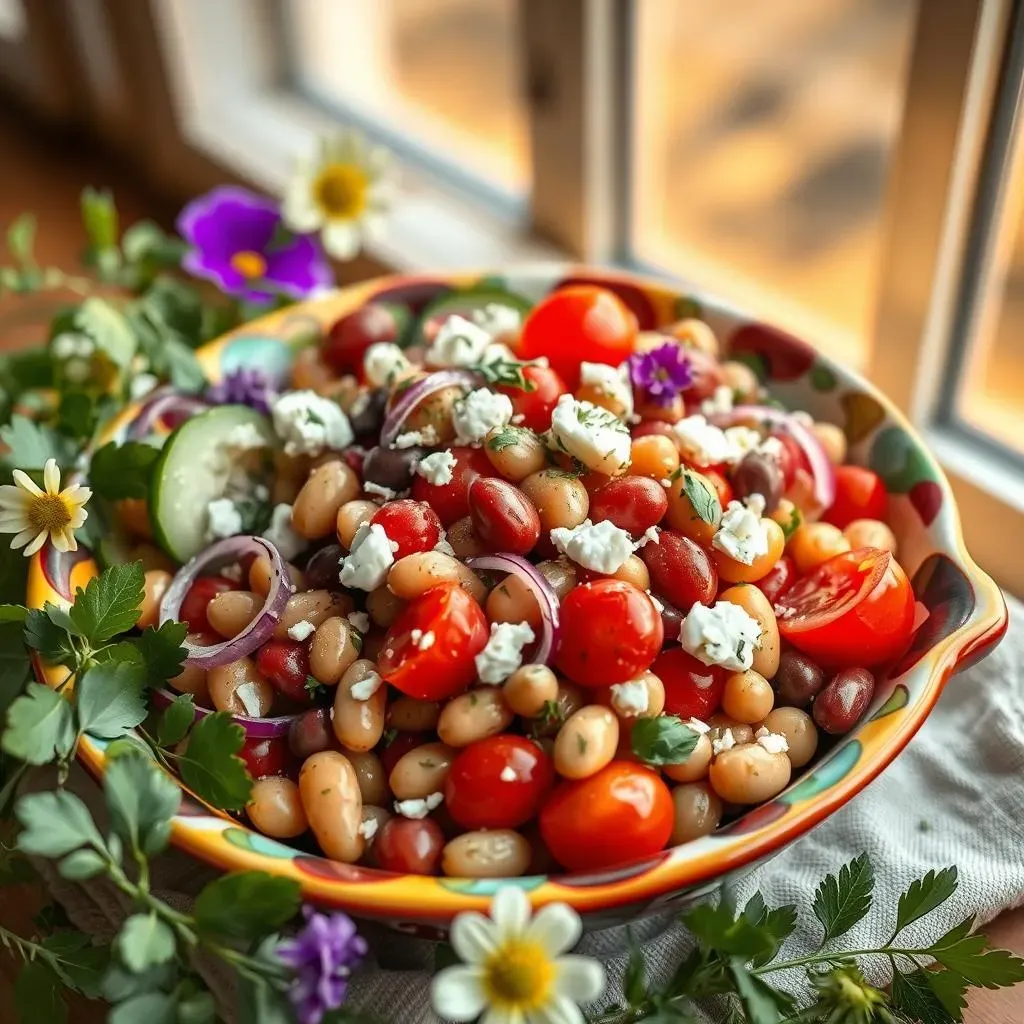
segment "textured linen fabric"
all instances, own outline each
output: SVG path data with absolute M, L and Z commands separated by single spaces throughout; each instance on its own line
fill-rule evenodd
M 907 935 L 936 936 L 971 913 L 983 924 L 1024 898 L 1024 607 L 1009 598 L 1011 621 L 1006 638 L 990 657 L 950 681 L 929 720 L 893 765 L 847 806 L 765 865 L 735 883 L 740 904 L 759 888 L 769 906 L 796 903 L 802 910 L 800 929 L 787 942 L 783 955 L 791 959 L 815 948 L 820 929 L 808 906 L 819 878 L 866 850 L 875 867 L 875 910 L 842 941 L 854 948 L 886 939 L 891 931 L 898 894 L 926 871 L 955 864 L 961 871 L 957 894 L 928 920 L 912 926 Z M 364 926 L 373 953 L 350 987 L 349 1004 L 375 1012 L 396 1024 L 437 1024 L 428 1002 L 433 945 Z M 60 878 L 48 861 L 39 864 L 55 896 L 80 928 L 110 939 L 126 911 L 124 900 L 105 882 L 76 886 Z M 644 947 L 652 982 L 667 977 L 689 946 L 688 936 L 668 918 L 640 923 L 636 933 Z M 156 862 L 154 889 L 177 908 L 184 908 L 213 873 L 173 850 Z M 624 930 L 616 929 L 585 936 L 577 950 L 606 960 L 610 987 L 599 1007 L 615 1002 L 626 960 Z M 197 964 L 221 999 L 223 1016 L 231 1021 L 231 976 L 216 963 Z M 102 802 L 92 781 L 78 768 L 72 786 L 96 811 Z M 772 978 L 799 992 L 805 980 L 794 970 Z M 885 982 L 885 961 L 875 959 L 873 981 Z

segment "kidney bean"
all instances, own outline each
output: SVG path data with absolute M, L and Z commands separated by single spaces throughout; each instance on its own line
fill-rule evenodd
M 412 484 L 415 466 L 428 451 L 422 447 L 414 447 L 402 449 L 394 449 L 377 446 L 368 451 L 364 461 L 363 470 L 364 481 L 397 491 L 405 490 Z
M 806 655 L 793 649 L 786 649 L 780 656 L 779 666 L 773 679 L 773 685 L 777 695 L 779 704 L 800 708 L 807 707 L 818 694 L 824 683 L 824 674 L 821 668 Z
M 366 804 L 383 805 L 388 801 L 390 794 L 387 775 L 379 757 L 372 751 L 357 752 L 346 750 L 345 755 L 351 763 L 356 774 L 365 810 Z
M 339 578 L 341 562 L 345 556 L 345 552 L 340 545 L 332 543 L 327 545 L 316 552 L 309 560 L 305 569 L 306 583 L 312 588 L 321 590 L 337 591 L 341 589 Z
M 404 609 L 407 602 L 396 595 L 385 584 L 370 592 L 366 599 L 366 610 L 374 624 L 386 629 L 395 621 Z M 364 639 L 364 649 L 366 644 Z
M 527 554 L 535 545 L 540 535 L 541 525 L 539 514 L 524 493 L 508 481 L 495 477 L 480 477 L 472 483 L 469 490 L 470 516 L 476 533 L 487 546 L 496 551 L 518 554 Z
M 675 642 L 679 638 L 684 613 L 665 600 L 659 594 L 656 605 L 662 618 L 665 643 Z
M 710 604 L 716 593 L 718 584 L 718 576 L 714 565 L 706 552 L 690 538 L 669 530 L 660 530 L 658 543 L 646 543 L 639 553 L 650 573 L 652 588 L 659 596 L 663 594 L 685 614 L 696 603 Z
M 316 753 L 333 748 L 336 742 L 331 725 L 329 708 L 314 708 L 303 712 L 291 722 L 288 735 L 288 747 L 296 757 L 304 759 Z
M 257 652 L 257 668 L 274 686 L 279 692 L 292 700 L 302 703 L 309 703 L 312 695 L 306 688 L 306 683 L 310 673 L 309 659 L 305 645 L 301 642 L 292 639 L 280 640 L 271 639 L 262 645 Z
M 330 616 L 317 627 L 309 646 L 308 661 L 309 670 L 318 681 L 327 685 L 335 685 L 350 665 L 358 658 L 362 645 L 354 628 L 347 620 L 337 616 Z
M 874 693 L 875 679 L 871 672 L 862 668 L 847 668 L 836 673 L 820 692 L 814 703 L 812 714 L 814 721 L 824 731 L 836 736 L 850 731 L 867 708 Z
M 382 870 L 400 873 L 434 875 L 438 873 L 445 841 L 441 828 L 432 819 L 410 819 L 402 817 L 392 817 L 377 833 L 374 844 L 375 859 Z
M 357 777 L 351 762 L 338 751 L 326 751 L 310 756 L 303 765 L 299 777 L 299 787 L 302 804 L 311 828 L 320 846 L 329 858 L 347 863 L 354 863 L 363 855 L 364 841 L 358 830 L 362 819 L 362 800 Z
M 400 732 L 409 732 L 420 733 L 434 730 L 437 724 L 441 707 L 440 703 L 407 697 L 400 697 L 389 704 L 387 711 L 387 726 Z
M 636 537 L 642 536 L 647 529 L 660 523 L 667 510 L 668 500 L 664 487 L 657 481 L 644 476 L 635 475 L 612 480 L 597 491 L 591 498 L 589 515 L 593 522 L 607 520 Z
M 447 534 L 447 539 L 458 558 L 465 559 L 485 552 L 487 548 L 475 531 L 471 517 L 467 515 L 457 520 L 448 527 Z
M 288 745 L 283 737 L 272 737 L 263 739 L 247 739 L 239 753 L 250 776 L 254 779 L 258 779 L 270 776 L 280 776 L 286 774 L 291 766 Z
M 731 481 L 736 498 L 741 498 L 757 493 L 765 498 L 765 512 L 770 513 L 777 507 L 782 496 L 784 485 L 782 472 L 777 461 L 764 454 L 754 451 L 746 454 L 732 472 Z
M 401 732 L 396 736 L 385 741 L 379 749 L 379 754 L 385 770 L 388 775 L 403 755 L 416 747 L 431 741 L 433 737 L 432 733 L 422 732 L 423 733 Z

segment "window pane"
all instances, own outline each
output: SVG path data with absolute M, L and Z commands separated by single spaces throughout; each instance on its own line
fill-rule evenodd
M 889 158 L 899 123 L 907 61 L 916 8 L 915 0 L 687 0 L 646 0 L 637 6 L 634 55 L 635 94 L 631 217 L 633 257 L 675 273 L 808 337 L 855 363 L 864 360 L 871 323 L 880 234 L 881 203 Z
M 326 3 L 321 0 L 294 0 L 285 8 L 290 12 L 295 72 L 305 88 L 333 105 L 372 122 L 437 157 L 507 192 L 524 193 L 528 184 L 528 142 L 526 112 L 520 85 L 517 0 L 349 0 Z
M 26 21 L 23 0 L 0 0 L 0 38 L 16 42 L 24 36 L 26 28 Z

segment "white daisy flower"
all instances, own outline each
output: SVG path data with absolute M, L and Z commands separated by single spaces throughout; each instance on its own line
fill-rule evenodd
M 454 1022 L 468 1022 L 480 1017 L 481 1024 L 585 1024 L 579 1005 L 599 997 L 605 988 L 605 968 L 591 957 L 561 955 L 578 943 L 582 930 L 579 915 L 565 903 L 552 903 L 540 909 L 532 919 L 529 900 L 520 888 L 503 887 L 495 894 L 488 917 L 474 911 L 457 915 L 451 926 L 450 943 L 464 964 L 443 969 L 433 980 L 431 998 L 435 1013 Z
M 347 260 L 356 256 L 364 240 L 381 236 L 390 199 L 391 154 L 385 148 L 370 145 L 361 132 L 350 130 L 321 142 L 318 159 L 301 161 L 286 192 L 281 209 L 285 224 L 293 231 L 303 234 L 319 232 L 326 252 L 340 260 Z
M 84 506 L 92 495 L 91 490 L 78 484 L 60 490 L 60 472 L 55 459 L 46 460 L 43 472 L 44 489 L 40 489 L 25 472 L 16 469 L 12 474 L 16 484 L 0 486 L 0 533 L 15 533 L 10 546 L 14 549 L 25 546 L 24 556 L 31 556 L 39 550 L 48 538 L 57 550 L 62 552 L 78 550 L 74 531 L 83 525 L 87 517 Z

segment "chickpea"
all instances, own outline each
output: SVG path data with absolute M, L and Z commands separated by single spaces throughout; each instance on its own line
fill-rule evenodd
M 676 322 L 662 329 L 662 341 L 664 333 L 676 339 L 685 347 L 695 349 L 717 359 L 719 352 L 719 344 L 714 332 L 708 324 L 701 320 L 694 318 L 688 318 Z
M 541 624 L 541 613 L 536 597 L 519 575 L 510 574 L 491 590 L 486 599 L 485 608 L 488 620 L 492 623 L 496 622 L 527 623 L 537 632 Z
M 346 502 L 338 508 L 335 521 L 335 529 L 339 544 L 346 550 L 351 550 L 352 542 L 359 527 L 368 523 L 380 508 L 376 503 L 363 499 L 354 499 Z
M 766 679 L 773 679 L 778 669 L 780 660 L 781 642 L 778 625 L 772 604 L 759 588 L 751 585 L 741 585 L 728 588 L 720 594 L 718 599 L 740 606 L 749 616 L 757 621 L 761 630 L 757 647 L 753 654 L 752 669 Z
M 655 434 L 647 434 L 634 439 L 631 444 L 631 463 L 628 471 L 629 475 L 642 476 L 657 480 L 668 479 L 679 468 L 680 462 L 678 449 L 674 441 L 665 435 Z
M 782 498 L 775 510 L 770 513 L 770 517 L 782 527 L 787 536 L 803 523 L 803 515 L 799 508 L 789 498 Z
M 541 713 L 545 705 L 556 700 L 558 693 L 558 681 L 551 669 L 544 665 L 524 665 L 515 671 L 504 684 L 502 690 L 506 702 L 515 714 L 528 718 L 535 717 Z
M 369 593 L 366 600 L 366 609 L 372 621 L 380 627 L 387 628 L 396 620 L 408 603 L 395 595 L 387 586 L 383 585 Z
M 541 523 L 542 535 L 546 536 L 553 528 L 564 527 L 572 528 L 579 525 L 586 519 L 589 508 L 589 494 L 580 480 L 560 470 L 544 469 L 527 477 L 520 482 L 520 488 L 537 510 Z
M 709 770 L 709 782 L 719 797 L 731 803 L 746 805 L 761 803 L 777 795 L 788 785 L 791 775 L 791 762 L 785 753 L 772 754 L 756 743 L 744 743 L 722 752 L 714 759 Z
M 355 863 L 364 853 L 364 840 L 359 830 L 362 820 L 362 800 L 356 773 L 350 761 L 338 751 L 326 751 L 311 756 L 304 762 L 299 775 L 299 789 L 302 802 L 310 827 L 323 851 L 329 858 L 346 863 Z
M 501 690 L 493 687 L 486 687 L 461 694 L 450 701 L 442 709 L 437 726 L 437 733 L 442 741 L 452 747 L 464 747 L 479 740 L 498 734 L 510 725 L 514 716 L 504 699 Z
M 842 429 L 832 423 L 817 421 L 811 426 L 811 430 L 818 440 L 833 465 L 842 465 L 846 460 L 848 448 L 847 439 Z
M 125 498 L 116 501 L 114 506 L 117 517 L 121 524 L 134 536 L 147 540 L 152 540 L 152 529 L 150 521 L 148 502 L 143 498 Z
M 577 574 L 575 566 L 563 557 L 552 560 L 542 561 L 537 566 L 538 571 L 543 575 L 560 601 L 565 599 L 568 594 L 577 585 Z
M 742 403 L 747 403 L 756 399 L 760 392 L 760 381 L 749 365 L 738 361 L 728 360 L 721 363 L 721 368 L 723 379 L 722 383 L 733 391 L 736 401 Z
M 144 577 L 144 593 L 137 625 L 141 629 L 156 625 L 159 619 L 160 607 L 164 595 L 172 580 L 172 574 L 161 569 L 153 569 L 145 572 Z
M 448 542 L 459 559 L 465 559 L 486 552 L 485 546 L 476 533 L 471 518 L 467 516 L 457 520 L 448 527 L 447 534 Z
M 431 743 L 414 748 L 403 755 L 394 766 L 389 777 L 389 785 L 396 800 L 423 799 L 431 794 L 444 790 L 445 781 L 457 751 L 441 743 Z
M 852 549 L 850 542 L 839 528 L 824 521 L 802 525 L 790 536 L 786 551 L 793 559 L 799 573 L 806 574 L 832 557 Z
M 493 878 L 516 877 L 525 874 L 530 865 L 532 851 L 529 841 L 516 831 L 507 829 L 497 829 L 482 831 L 466 832 L 449 841 L 445 846 L 442 855 L 442 872 L 449 876 L 469 878 Z
M 445 582 L 457 583 L 479 602 L 483 603 L 487 596 L 486 586 L 474 572 L 456 558 L 437 551 L 426 551 L 407 555 L 394 563 L 388 573 L 387 586 L 397 596 L 405 600 L 412 600 L 431 588 Z
M 682 419 L 685 409 L 684 402 L 681 396 L 677 395 L 664 404 L 652 401 L 637 401 L 634 412 L 645 421 L 654 421 L 672 424 Z
M 574 397 L 580 401 L 586 401 L 596 406 L 601 407 L 620 419 L 625 419 L 630 410 L 620 396 L 612 393 L 599 384 L 581 384 L 577 389 Z
M 292 387 L 299 390 L 315 390 L 325 379 L 332 379 L 336 376 L 331 368 L 322 360 L 319 347 L 314 345 L 303 348 L 296 352 L 292 361 L 291 372 Z
M 280 839 L 295 838 L 307 830 L 308 824 L 301 800 L 298 785 L 289 779 L 277 776 L 268 776 L 254 782 L 246 811 L 253 825 L 263 834 Z
M 765 728 L 770 732 L 784 736 L 788 744 L 787 755 L 793 768 L 800 768 L 810 762 L 816 751 L 818 743 L 818 732 L 810 715 L 799 709 L 791 707 L 780 707 L 772 711 L 761 724 Z
M 710 731 L 707 735 L 713 746 L 714 741 L 721 739 L 726 731 L 730 732 L 736 744 L 752 743 L 754 739 L 754 730 L 750 725 L 741 723 L 723 713 L 719 712 L 710 716 L 707 723 L 710 727 Z
M 210 669 L 207 674 L 207 684 L 212 702 L 216 709 L 247 717 L 265 717 L 272 706 L 275 692 L 273 686 L 262 676 L 251 658 L 243 657 L 233 662 Z
M 269 592 L 273 577 L 272 563 L 266 554 L 261 554 L 256 556 L 250 566 L 248 580 L 251 591 L 265 598 Z M 294 586 L 296 591 L 305 589 L 304 574 L 290 563 L 286 562 L 287 582 L 289 587 Z
M 431 732 L 435 730 L 439 718 L 441 707 L 441 703 L 405 697 L 392 701 L 388 708 L 387 715 L 388 726 L 400 732 Z
M 717 793 L 705 782 L 693 782 L 672 788 L 672 795 L 674 810 L 674 824 L 670 842 L 676 845 L 710 834 L 717 828 L 723 814 L 722 802 Z
M 546 452 L 545 447 L 536 433 L 525 427 L 506 426 L 492 429 L 483 441 L 483 451 L 499 475 L 515 484 L 546 466 Z
M 761 674 L 753 670 L 731 674 L 726 680 L 722 698 L 722 707 L 726 714 L 743 724 L 752 724 L 765 718 L 774 705 L 774 694 L 771 686 Z
M 315 469 L 303 485 L 294 501 L 292 513 L 292 526 L 299 535 L 311 540 L 327 537 L 335 528 L 338 514 L 343 505 L 353 500 L 360 491 L 360 482 L 353 470 L 343 461 L 336 457 Z
M 708 733 L 700 735 L 696 744 L 686 760 L 680 763 L 663 765 L 662 770 L 667 777 L 677 782 L 686 783 L 699 781 L 707 776 L 713 753 L 712 744 Z
M 435 392 L 422 401 L 406 418 L 403 428 L 405 432 L 421 431 L 428 426 L 433 426 L 437 434 L 438 443 L 445 444 L 454 438 L 454 428 L 452 422 L 452 413 L 455 403 L 465 395 L 461 385 L 454 385 Z
M 880 520 L 866 519 L 859 519 L 851 522 L 843 529 L 843 534 L 853 550 L 863 547 L 872 547 L 896 553 L 897 549 L 897 541 L 895 535 L 888 525 Z
M 664 709 L 665 699 L 665 689 L 662 680 L 649 669 L 628 682 L 613 685 L 599 691 L 599 701 L 610 707 L 621 720 L 633 721 L 638 718 L 651 718 L 658 717 Z
M 649 571 L 646 565 L 636 553 L 629 555 L 611 578 L 630 583 L 639 589 L 645 591 L 651 587 L 651 581 Z
M 276 451 L 274 457 L 275 470 L 271 490 L 271 500 L 274 505 L 281 504 L 292 505 L 311 469 L 312 459 L 306 455 L 289 456 L 280 451 Z
M 326 685 L 335 685 L 353 662 L 358 658 L 361 648 L 361 640 L 356 639 L 359 635 L 348 621 L 338 616 L 330 616 L 317 627 L 309 646 L 309 664 L 311 674 L 320 682 Z
M 208 604 L 206 613 L 209 624 L 221 636 L 229 639 L 239 635 L 255 618 L 264 604 L 264 597 L 249 591 L 226 591 L 216 595 Z
M 780 525 L 771 518 L 761 518 L 761 526 L 767 538 L 767 552 L 756 557 L 750 566 L 740 562 L 717 548 L 713 550 L 713 557 L 720 579 L 732 583 L 749 583 L 763 578 L 772 568 L 781 556 L 786 545 L 785 536 Z
M 709 478 L 694 470 L 686 469 L 667 489 L 668 505 L 666 520 L 668 525 L 702 546 L 709 548 L 721 522 L 722 508 L 716 489 Z M 699 512 L 694 504 L 690 494 L 698 495 Z
M 382 737 L 384 730 L 387 689 L 377 672 L 375 663 L 366 659 L 362 659 L 353 663 L 343 675 L 335 692 L 332 723 L 334 733 L 339 743 L 350 750 L 361 752 L 370 750 L 375 747 Z M 358 696 L 353 696 L 352 689 L 363 684 L 356 692 Z M 359 698 L 369 691 L 364 700 Z
M 191 693 L 195 699 L 195 705 L 203 707 L 210 707 L 211 703 L 207 680 L 207 671 L 194 665 L 185 664 L 180 674 L 170 679 L 167 684 L 178 693 Z
M 590 705 L 578 710 L 567 719 L 556 736 L 554 751 L 554 764 L 556 769 L 564 778 L 577 779 L 586 778 L 595 774 L 614 759 L 619 740 L 619 728 L 618 719 L 609 709 L 599 705 Z

